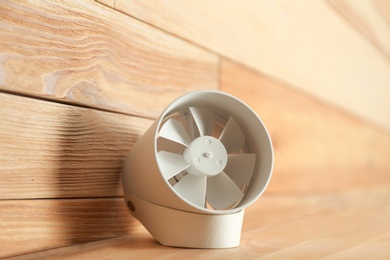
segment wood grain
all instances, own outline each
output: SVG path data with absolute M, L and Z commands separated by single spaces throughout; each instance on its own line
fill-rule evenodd
M 338 195 L 294 197 L 278 196 L 265 196 L 256 203 L 247 209 L 244 221 L 241 245 L 237 248 L 221 250 L 200 250 L 164 247 L 160 245 L 144 230 L 116 238 L 26 255 L 17 259 L 53 258 L 60 259 L 86 259 L 159 258 L 164 257 L 168 258 L 227 259 L 278 259 L 291 258 L 298 259 L 307 258 L 311 259 L 324 257 L 346 259 L 385 259 L 390 254 L 390 250 L 387 243 L 390 229 L 389 213 L 390 193 L 382 193 Z
M 99 0 L 103 4 L 114 7 L 118 12 L 95 1 L 4 1 L 0 7 L 0 258 L 14 256 L 18 259 L 54 258 L 63 259 L 95 259 L 185 257 L 207 259 L 300 258 L 388 258 L 390 234 L 390 131 L 367 123 L 341 110 L 347 109 L 382 126 L 389 127 L 390 65 L 388 59 L 353 27 L 338 15 L 327 2 L 293 2 L 279 0 L 271 2 L 242 1 L 158 2 Z M 154 118 L 173 99 L 189 90 L 219 88 L 236 96 L 254 108 L 270 130 L 275 150 L 275 171 L 269 187 L 261 199 L 246 210 L 241 247 L 228 250 L 200 250 L 169 248 L 159 245 L 139 223 L 127 213 L 120 186 L 120 172 L 124 156 L 153 121 L 136 116 Z M 385 36 L 379 35 L 376 13 L 374 20 L 363 15 L 375 30 L 360 27 L 382 46 L 386 46 Z M 225 59 L 221 61 L 219 55 L 226 56 L 257 69 L 252 70 Z M 383 0 L 374 0 L 376 6 L 384 6 Z M 386 20 L 385 9 L 378 11 Z M 319 95 L 318 101 L 311 94 Z
M 386 10 L 390 10 L 390 5 L 389 1 L 378 0 L 380 1 L 372 0 L 353 1 L 345 0 L 328 0 L 335 9 L 349 21 L 358 30 L 379 50 L 390 60 L 390 11 L 386 14 Z
M 390 129 L 390 103 L 386 100 L 390 95 L 390 63 L 388 58 L 368 41 L 326 1 L 267 1 L 245 0 L 227 1 L 162 1 L 116 0 L 114 8 L 185 39 L 198 44 L 259 71 L 290 83 L 294 87 L 312 94 L 338 107 L 351 111 L 361 117 Z
M 141 227 L 131 216 L 127 211 L 125 204 L 122 198 L 100 199 L 73 199 L 51 200 L 20 200 L 0 201 L 0 258 L 6 257 L 14 255 L 18 255 L 70 245 L 109 238 L 127 234 L 137 233 L 143 230 Z
M 140 257 L 146 258 L 166 256 L 175 257 L 230 258 L 315 258 L 324 257 L 337 258 L 376 257 L 381 260 L 390 253 L 387 244 L 390 228 L 388 158 L 390 146 L 388 132 L 368 126 L 356 119 L 295 92 L 284 84 L 253 72 L 228 61 L 222 63 L 222 89 L 234 94 L 252 106 L 262 118 L 269 129 L 273 138 L 276 152 L 275 173 L 266 194 L 246 211 L 241 247 L 228 250 L 196 250 L 169 248 L 159 245 L 126 211 L 122 198 L 68 199 L 0 200 L 0 257 L 19 255 L 18 259 L 55 258 L 78 259 Z M 108 170 L 102 177 L 96 177 L 96 173 L 89 175 L 87 169 L 97 172 L 106 165 L 115 165 L 122 160 L 123 155 L 149 124 L 151 120 L 82 108 L 0 93 L 0 117 L 4 123 L 0 124 L 1 150 L 1 182 L 11 177 L 6 173 L 11 169 L 15 179 L 0 184 L 1 194 L 12 194 L 17 197 L 66 196 L 101 196 L 120 195 L 117 172 Z M 79 244 L 116 236 L 121 237 L 85 244 Z M 113 173 L 117 177 L 106 177 Z M 74 246 L 56 249 L 68 245 Z
M 171 100 L 184 93 L 197 89 L 217 89 L 218 56 L 130 17 L 113 10 L 93 1 L 73 1 L 3 1 L 0 8 L 0 89 L 18 93 L 78 104 L 95 108 L 150 117 L 156 117 Z
M 279 193 L 303 193 L 310 194 L 326 192 L 343 192 L 353 190 L 363 190 L 390 189 L 390 132 L 375 128 L 347 114 L 326 105 L 319 101 L 294 91 L 286 84 L 266 76 L 260 75 L 228 61 L 223 61 L 222 70 L 221 89 L 240 98 L 254 109 L 262 119 L 270 132 L 275 151 L 275 168 L 268 191 Z
M 120 174 L 123 160 L 132 146 L 145 131 L 152 121 L 145 119 L 82 108 L 50 102 L 0 93 L 0 199 L 31 198 L 97 197 L 116 196 L 122 196 Z

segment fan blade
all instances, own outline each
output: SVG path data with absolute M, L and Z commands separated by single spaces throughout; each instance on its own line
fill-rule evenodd
M 224 171 L 233 182 L 239 187 L 244 184 L 248 184 L 249 183 L 253 173 L 255 165 L 256 159 L 256 155 L 254 154 L 232 154 L 228 156 L 228 161 Z
M 171 178 L 182 171 L 188 168 L 191 164 L 187 163 L 182 155 L 172 153 L 164 151 L 161 151 L 157 153 L 158 164 L 160 167 L 161 172 L 165 179 L 166 180 L 170 179 Z
M 160 136 L 178 143 L 182 144 L 186 146 L 191 142 L 191 140 L 187 132 L 182 124 L 177 120 L 170 118 L 164 124 L 160 130 L 159 135 Z
M 196 123 L 195 123 L 192 115 L 190 111 L 187 113 L 185 113 L 183 114 L 183 118 L 186 120 L 187 126 L 186 128 L 189 135 L 191 139 L 191 140 L 195 140 L 198 136 L 199 138 L 199 132 L 197 126 L 196 128 Z
M 235 152 L 239 151 L 242 147 L 245 141 L 245 137 L 242 131 L 237 123 L 233 118 L 234 117 L 230 117 L 219 139 L 224 145 L 228 153 Z
M 205 207 L 206 187 L 206 183 L 207 177 L 205 176 L 197 176 L 190 174 L 188 174 L 185 176 L 176 184 L 173 187 L 179 194 L 189 201 L 201 207 Z
M 222 172 L 217 175 L 208 179 L 207 184 L 207 201 L 213 208 L 218 209 L 222 209 L 227 207 L 231 205 L 235 202 L 241 199 L 244 195 L 243 193 L 231 179 L 223 172 Z
M 215 119 L 213 113 L 208 110 L 203 108 L 191 107 L 190 106 L 190 110 L 196 124 L 200 134 L 200 136 L 208 135 L 211 136 L 215 127 Z

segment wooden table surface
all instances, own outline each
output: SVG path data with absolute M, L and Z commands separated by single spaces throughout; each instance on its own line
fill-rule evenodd
M 227 259 L 303 259 L 316 259 L 320 258 L 337 259 L 388 259 L 390 255 L 390 192 L 383 191 L 374 193 L 359 193 L 324 195 L 286 196 L 280 195 L 274 196 L 265 194 L 262 198 L 246 210 L 240 247 L 230 249 L 189 249 L 165 247 L 157 243 L 142 226 L 129 215 L 129 220 L 134 226 L 133 231 L 127 235 L 109 239 L 35 253 L 17 257 L 14 259 L 35 259 L 39 258 L 74 259 L 131 259 L 168 258 Z

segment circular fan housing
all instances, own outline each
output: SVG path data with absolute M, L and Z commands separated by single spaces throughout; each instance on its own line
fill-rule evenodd
M 244 209 L 254 202 L 264 191 L 270 179 L 273 165 L 273 154 L 271 140 L 263 123 L 249 107 L 233 96 L 217 91 L 198 91 L 186 94 L 170 104 L 132 149 L 127 158 L 123 173 L 123 186 L 126 200 L 133 215 L 142 222 L 145 226 L 161 244 L 174 246 L 215 248 L 238 246 Z

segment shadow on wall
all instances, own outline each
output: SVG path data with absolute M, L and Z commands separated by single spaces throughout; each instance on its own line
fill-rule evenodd
M 65 198 L 58 201 L 58 208 L 54 211 L 59 214 L 64 230 L 64 240 L 66 244 L 73 244 L 86 242 L 123 235 L 130 234 L 136 225 L 135 220 L 128 212 L 122 197 L 121 179 L 120 174 L 124 158 L 132 146 L 144 131 L 146 121 L 131 117 L 87 109 L 71 108 L 63 116 L 59 115 L 61 120 L 59 147 L 60 151 L 58 160 L 58 165 L 55 188 L 57 193 L 56 198 Z

